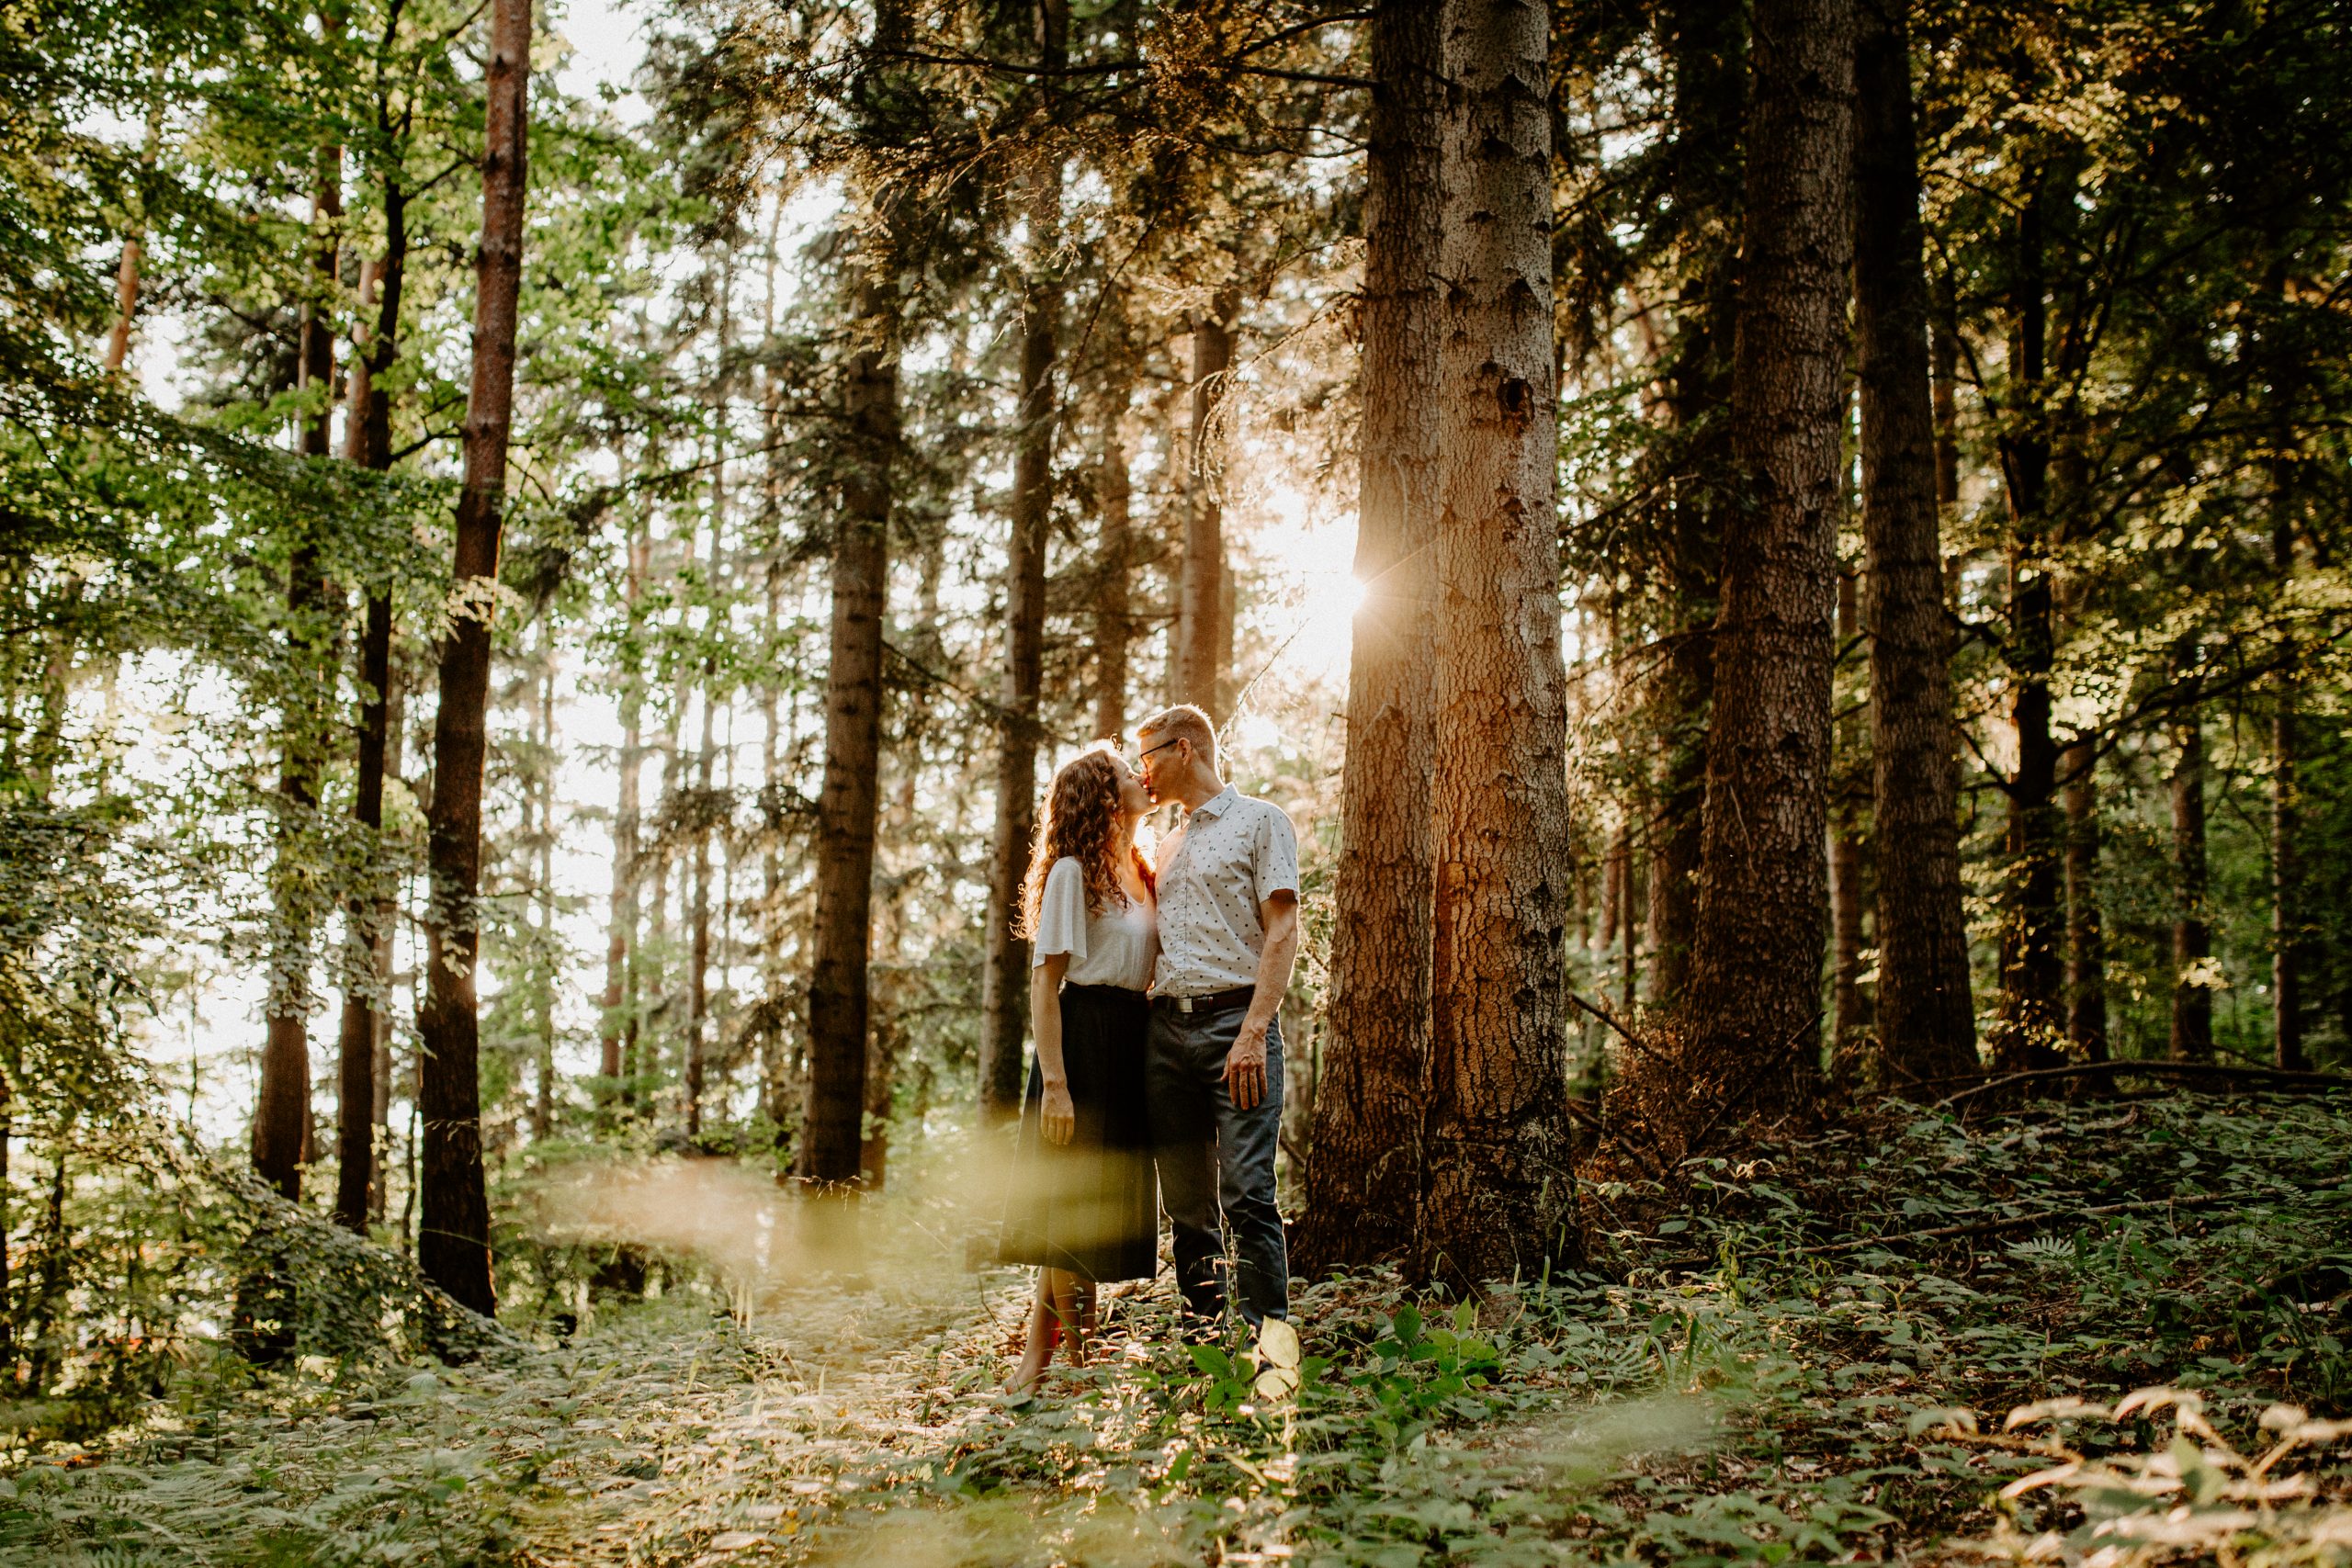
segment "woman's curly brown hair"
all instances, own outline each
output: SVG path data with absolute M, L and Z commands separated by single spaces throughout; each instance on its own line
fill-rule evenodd
M 1053 865 L 1063 857 L 1076 858 L 1082 867 L 1088 914 L 1097 915 L 1125 901 L 1117 875 L 1123 838 L 1120 802 L 1120 777 L 1112 743 L 1105 741 L 1089 747 L 1057 772 L 1048 788 L 1045 815 L 1037 832 L 1032 860 L 1023 884 L 1016 934 L 1025 939 L 1035 934 L 1045 882 Z M 1125 846 L 1148 890 L 1155 885 L 1152 871 L 1140 851 L 1129 843 Z

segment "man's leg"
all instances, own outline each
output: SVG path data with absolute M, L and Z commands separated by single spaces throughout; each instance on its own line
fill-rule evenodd
M 1237 1292 L 1246 1319 L 1254 1325 L 1265 1317 L 1287 1318 L 1286 1243 L 1276 1195 L 1275 1162 L 1283 1103 L 1283 1043 L 1277 1020 L 1268 1027 L 1265 1096 L 1248 1111 L 1236 1108 L 1221 1080 L 1215 1089 L 1221 1204 L 1236 1253 Z M 1243 1012 L 1235 1011 L 1219 1019 L 1219 1062 L 1238 1034 Z
M 1147 1069 L 1149 1121 L 1162 1203 L 1171 1224 L 1177 1283 L 1186 1314 L 1217 1315 L 1222 1310 L 1223 1292 L 1219 1274 L 1224 1250 L 1217 1201 L 1216 1120 L 1209 1088 L 1195 1066 L 1192 1019 L 1157 1007 L 1152 1011 Z

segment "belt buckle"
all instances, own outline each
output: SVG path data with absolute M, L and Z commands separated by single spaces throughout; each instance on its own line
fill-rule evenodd
M 1193 1010 L 1193 998 L 1186 996 L 1176 998 L 1180 1012 L 1185 1015 L 1191 1015 Z

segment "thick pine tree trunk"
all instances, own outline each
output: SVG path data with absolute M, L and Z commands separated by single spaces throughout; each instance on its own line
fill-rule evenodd
M 289 1200 L 300 1198 L 300 1168 L 311 1156 L 309 1016 L 311 1002 L 311 952 L 318 914 L 309 892 L 303 825 L 316 806 L 324 736 L 322 689 L 340 612 L 311 543 L 298 543 L 289 561 L 287 593 L 290 649 L 307 679 L 298 676 L 286 704 L 278 787 L 281 807 L 273 883 L 274 942 L 252 1155 L 255 1172 Z M 330 449 L 334 382 L 334 341 L 323 301 L 334 284 L 339 254 L 338 229 L 342 211 L 340 148 L 327 147 L 319 152 L 311 221 L 318 232 L 311 265 L 319 299 L 302 307 L 298 385 L 319 402 L 302 420 L 300 451 L 307 457 L 326 457 Z
M 346 911 L 348 937 L 346 989 L 338 1041 L 338 1181 L 334 1213 L 338 1223 L 364 1235 L 371 1214 L 380 1212 L 379 1147 L 377 1141 L 378 1042 L 380 1021 L 389 1017 L 390 934 L 397 909 L 390 880 L 379 875 L 375 892 L 353 898 Z M 359 305 L 376 307 L 376 321 L 348 370 L 345 458 L 380 473 L 391 463 L 389 400 L 376 393 L 374 380 L 396 357 L 406 248 L 404 194 L 388 181 L 385 197 L 387 241 L 384 257 L 363 265 Z M 390 728 L 392 611 L 388 594 L 368 596 L 357 669 L 362 694 L 355 783 L 354 818 L 369 842 L 381 830 L 383 785 L 398 742 Z
M 1868 596 L 1864 623 L 1870 637 L 1873 817 L 1880 961 L 1876 1014 L 1883 1060 L 1894 1085 L 1972 1071 L 1977 1062 L 1959 849 L 1958 758 L 1949 662 L 1951 637 L 1939 528 L 1940 456 L 1922 234 L 1908 43 L 1900 8 L 1888 0 L 1863 0 L 1856 63 L 1855 263 L 1857 361 L 1861 416 L 1863 520 Z
M 2057 792 L 2058 748 L 2052 733 L 2050 677 L 2055 655 L 2054 590 L 2049 557 L 2047 497 L 2051 448 L 2044 412 L 2047 322 L 2042 214 L 2038 191 L 2020 212 L 2012 303 L 2010 372 L 2017 415 L 2014 433 L 2001 443 L 2012 538 L 2008 550 L 2010 716 L 2018 748 L 2015 770 L 2008 785 L 2000 952 L 2002 987 L 1999 1020 L 1993 1043 L 1994 1065 L 2004 1071 L 2047 1067 L 2062 1063 L 2061 869 Z
M 1175 699 L 1198 705 L 1219 725 L 1227 717 L 1225 658 L 1228 647 L 1227 568 L 1222 506 L 1225 486 L 1221 410 L 1227 398 L 1233 349 L 1232 322 L 1239 306 L 1231 290 L 1219 292 L 1206 311 L 1193 313 L 1191 321 L 1192 377 L 1183 545 L 1179 585 Z
M 1736 475 L 1747 498 L 1726 519 L 1697 926 L 1686 1020 L 1694 1066 L 1719 1111 L 1793 1110 L 1811 1101 L 1818 1078 L 1821 972 L 1826 933 L 1826 840 L 1845 316 L 1850 280 L 1853 23 L 1849 0 L 1760 0 L 1754 9 L 1746 220 L 1731 417 Z
M 2204 794 L 2205 752 L 2201 716 L 2193 708 L 2175 726 L 2176 764 L 2169 782 L 2172 823 L 2175 894 L 2177 903 L 2172 935 L 2173 987 L 2169 1055 L 2177 1061 L 2209 1062 L 2213 1059 L 2212 992 L 2205 973 L 2211 951 L 2208 912 L 2207 813 Z
M 1566 1098 L 1564 942 L 1570 901 L 1564 671 L 1555 486 L 1557 435 L 1552 300 L 1548 9 L 1516 0 L 1461 0 L 1451 19 L 1455 141 L 1464 164 L 1449 182 L 1456 208 L 1440 260 L 1446 281 L 1440 451 L 1443 485 L 1436 549 L 1439 649 L 1430 795 L 1435 810 L 1430 1089 L 1424 1128 L 1426 1172 L 1415 1271 L 1459 1285 L 1542 1274 L 1548 1261 L 1580 1261 Z
M 1129 401 L 1125 387 L 1111 400 L 1100 475 L 1101 536 L 1098 587 L 1091 623 L 1097 660 L 1094 730 L 1097 738 L 1121 739 L 1125 731 L 1134 627 L 1132 584 L 1135 554 L 1132 526 L 1132 480 L 1118 422 Z
M 1381 0 L 1371 30 L 1374 94 L 1367 155 L 1358 532 L 1354 575 L 1367 589 L 1353 621 L 1327 1032 L 1317 1071 L 1306 1183 L 1306 1207 L 1292 1241 L 1294 1257 L 1307 1272 L 1410 1257 L 1421 1189 L 1422 1121 L 1429 1075 L 1433 826 L 1429 807 L 1433 761 L 1435 549 L 1443 493 L 1444 303 L 1436 258 L 1445 235 L 1446 4 Z
M 979 1074 L 983 1114 L 1001 1122 L 1019 1115 L 1028 1006 L 1030 943 L 1013 931 L 1035 827 L 1047 545 L 1054 493 L 1053 458 L 1058 415 L 1056 375 L 1062 290 L 1057 274 L 1062 171 L 1058 159 L 1046 159 L 1028 172 L 1031 263 L 1023 308 L 1020 432 L 1015 462 L 1007 573 L 1006 652 L 996 772 L 996 811 L 986 919 Z M 1068 11 L 1057 0 L 1042 0 L 1038 7 L 1041 61 L 1056 71 L 1067 58 Z
M 461 493 L 457 510 L 454 595 L 465 606 L 441 651 L 428 852 L 432 888 L 425 1001 L 420 1011 L 420 1215 L 417 1258 L 422 1270 L 459 1303 L 485 1314 L 494 1311 L 481 1128 L 477 964 L 482 806 L 492 639 L 511 422 L 525 209 L 531 0 L 493 0 L 488 67 L 481 235 Z
M 1706 0 L 1679 0 L 1667 13 L 1673 74 L 1674 192 L 1681 221 L 1676 260 L 1684 283 L 1674 307 L 1676 335 L 1668 405 L 1682 449 L 1675 472 L 1668 573 L 1674 637 L 1657 692 L 1662 761 L 1651 899 L 1652 1004 L 1671 1006 L 1687 987 L 1697 909 L 1708 718 L 1713 691 L 1713 629 L 1717 609 L 1730 431 L 1728 422 L 1736 310 L 1738 216 L 1742 203 L 1740 133 L 1747 97 L 1747 19 L 1744 8 Z

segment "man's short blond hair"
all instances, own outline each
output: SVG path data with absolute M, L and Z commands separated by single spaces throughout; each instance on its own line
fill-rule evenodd
M 1180 739 L 1190 740 L 1195 751 L 1213 766 L 1216 762 L 1217 747 L 1215 728 L 1207 714 L 1196 705 L 1182 704 L 1166 708 L 1144 719 L 1135 730 L 1138 744 L 1148 748 L 1156 735 L 1170 740 Z

